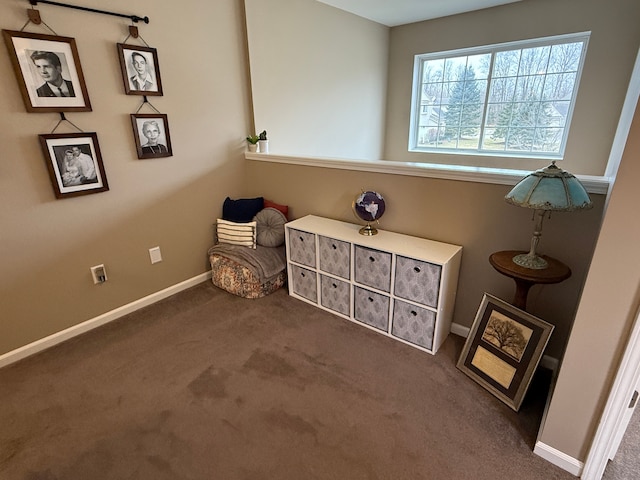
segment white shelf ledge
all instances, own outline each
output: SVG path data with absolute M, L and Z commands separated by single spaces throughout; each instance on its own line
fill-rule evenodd
M 283 155 L 268 153 L 262 153 L 245 152 L 245 160 L 278 163 L 328 168 L 391 174 L 434 178 L 506 185 L 514 185 L 531 171 L 529 170 L 509 170 L 493 168 L 405 162 L 401 162 L 382 160 L 363 160 Z M 576 175 L 589 193 L 598 194 L 607 194 L 610 181 L 609 177 Z

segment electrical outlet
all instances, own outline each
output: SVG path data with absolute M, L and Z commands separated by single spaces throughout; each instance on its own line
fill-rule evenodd
M 159 245 L 155 247 L 149 249 L 149 251 L 150 259 L 152 264 L 154 264 L 162 261 L 162 257 Z
M 90 268 L 94 284 L 99 284 L 103 283 L 107 281 L 106 268 L 102 263 L 101 265 L 94 266 Z

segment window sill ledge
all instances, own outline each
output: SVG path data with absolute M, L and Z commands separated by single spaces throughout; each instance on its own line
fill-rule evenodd
M 510 170 L 480 167 L 446 165 L 423 163 L 399 162 L 383 160 L 362 160 L 282 155 L 267 153 L 262 153 L 245 152 L 245 160 L 318 167 L 391 174 L 474 182 L 507 185 L 514 185 L 531 171 L 521 170 Z M 598 194 L 607 194 L 610 181 L 609 177 L 576 175 L 589 193 Z

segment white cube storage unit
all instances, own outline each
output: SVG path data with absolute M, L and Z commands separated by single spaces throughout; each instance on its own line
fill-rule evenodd
M 462 251 L 460 246 L 379 230 L 376 236 L 364 236 L 358 233 L 360 225 L 310 215 L 285 224 L 289 294 L 299 299 L 422 350 L 435 354 L 450 331 Z

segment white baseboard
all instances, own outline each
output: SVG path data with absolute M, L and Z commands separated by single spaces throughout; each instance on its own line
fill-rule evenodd
M 0 368 L 20 360 L 105 324 L 182 291 L 199 284 L 211 278 L 211 272 L 209 271 L 192 278 L 139 299 L 98 316 L 48 336 L 2 355 L 0 355 Z
M 534 449 L 534 453 L 553 464 L 578 477 L 581 475 L 584 467 L 584 463 L 556 449 L 538 441 L 535 445 Z
M 554 376 L 556 375 L 559 367 L 559 362 L 557 358 L 546 355 L 543 355 L 540 364 L 543 368 L 547 368 L 553 372 Z M 451 333 L 462 337 L 467 338 L 470 332 L 470 328 L 456 323 L 452 323 L 450 330 Z
M 534 449 L 534 453 L 555 465 L 576 476 L 580 476 L 584 467 L 583 463 L 558 450 L 538 441 L 535 445 Z M 558 359 L 544 354 L 540 362 L 540 365 L 551 370 L 554 378 L 557 374 L 559 363 Z M 450 332 L 454 334 L 465 338 L 469 336 L 470 328 L 452 322 Z
M 471 328 L 460 325 L 461 324 L 452 323 L 451 325 L 450 332 L 453 334 L 466 338 L 468 337 Z

